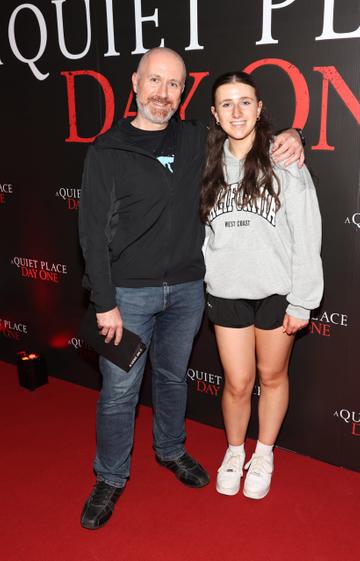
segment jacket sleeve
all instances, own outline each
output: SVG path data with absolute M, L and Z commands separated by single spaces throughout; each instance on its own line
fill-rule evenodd
M 284 194 L 285 200 L 285 209 L 288 222 L 292 235 L 292 288 L 287 297 L 288 302 L 287 313 L 299 319 L 309 319 L 311 311 L 319 306 L 323 292 L 323 272 L 320 254 L 321 246 L 321 217 L 315 188 L 310 174 L 305 165 L 300 170 L 296 163 L 283 170 L 286 178 Z
M 90 290 L 90 299 L 94 304 L 97 312 L 106 312 L 116 307 L 115 290 L 111 277 L 111 264 L 109 247 L 111 235 L 110 224 L 115 194 L 110 170 L 106 167 L 105 152 L 92 144 L 88 150 L 84 165 L 81 196 L 79 208 L 79 238 L 85 262 L 84 286 Z

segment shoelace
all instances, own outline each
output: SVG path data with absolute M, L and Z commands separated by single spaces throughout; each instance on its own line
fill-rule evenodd
M 227 461 L 227 462 L 222 465 L 219 469 L 218 472 L 224 471 L 227 472 L 240 472 L 241 470 L 242 456 L 238 455 L 232 455 Z
M 249 469 L 249 474 L 254 475 L 260 477 L 263 475 L 267 475 L 272 473 L 272 469 L 266 456 L 262 456 L 253 454 L 252 458 L 247 463 L 244 468 L 245 470 Z

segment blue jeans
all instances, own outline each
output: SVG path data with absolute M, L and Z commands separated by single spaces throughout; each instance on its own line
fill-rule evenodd
M 185 415 L 187 396 L 187 366 L 195 336 L 200 326 L 204 307 L 204 297 L 203 280 L 173 285 L 164 284 L 160 287 L 130 288 L 116 288 L 116 300 L 122 316 L 124 326 L 138 334 L 149 349 L 152 369 L 153 428 L 154 448 L 156 453 L 162 460 L 175 460 L 183 454 L 185 438 Z M 99 364 L 103 379 L 103 384 L 97 406 L 97 449 L 94 467 L 98 480 L 120 487 L 124 486 L 129 476 L 131 451 L 133 444 L 134 420 L 147 354 L 146 352 L 127 373 L 101 356 Z

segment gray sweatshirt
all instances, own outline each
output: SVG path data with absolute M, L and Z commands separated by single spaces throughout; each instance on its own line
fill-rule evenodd
M 321 237 L 321 220 L 315 188 L 308 170 L 305 165 L 300 170 L 295 163 L 286 168 L 282 163 L 275 165 L 274 170 L 280 182 L 281 187 L 280 196 L 281 208 L 276 212 L 275 199 L 269 195 L 255 205 L 237 206 L 234 198 L 238 183 L 243 174 L 243 162 L 231 155 L 227 139 L 224 145 L 224 177 L 229 187 L 223 199 L 219 198 L 209 216 L 211 227 L 207 226 L 204 250 L 206 269 L 205 280 L 208 292 L 215 296 L 228 299 L 261 299 L 274 294 L 286 295 L 288 301 L 287 314 L 305 320 L 309 318 L 311 310 L 319 306 L 323 291 L 323 275 L 320 255 Z

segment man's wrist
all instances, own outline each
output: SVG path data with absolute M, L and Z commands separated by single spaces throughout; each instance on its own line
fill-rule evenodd
M 305 137 L 302 129 L 300 128 L 296 128 L 293 130 L 296 130 L 299 135 L 300 139 L 302 143 L 303 147 L 305 147 L 306 141 L 305 142 Z

